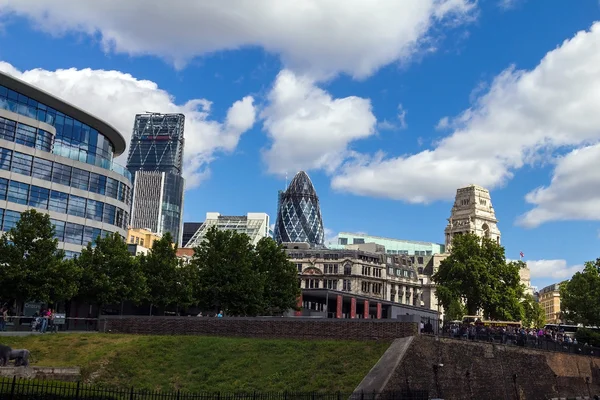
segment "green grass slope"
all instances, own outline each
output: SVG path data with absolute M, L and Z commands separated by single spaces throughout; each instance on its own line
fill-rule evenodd
M 84 334 L 47 334 L 22 337 L 0 337 L 0 343 L 16 348 L 27 348 L 32 352 L 33 366 L 81 367 L 85 383 L 156 390 L 182 390 L 194 392 L 285 391 L 306 391 L 347 392 L 354 389 L 386 350 L 390 343 L 378 342 L 276 340 L 190 336 L 151 336 Z

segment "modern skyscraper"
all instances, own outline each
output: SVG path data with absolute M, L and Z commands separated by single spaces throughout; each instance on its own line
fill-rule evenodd
M 181 244 L 183 207 L 184 180 L 182 176 L 184 139 L 184 130 L 185 118 L 183 114 L 167 114 L 150 113 L 136 115 L 127 164 L 128 169 L 133 177 L 134 187 L 131 224 L 131 228 L 145 228 L 159 234 L 170 232 L 176 243 Z
M 126 169 L 113 162 L 113 158 L 124 152 L 126 147 L 125 139 L 116 129 L 100 119 L 46 92 L 4 73 L 0 73 L 0 201 L 0 230 L 5 232 L 14 227 L 22 212 L 32 208 L 49 214 L 61 249 L 65 250 L 67 257 L 77 256 L 84 246 L 102 236 L 116 232 L 126 238 L 131 194 L 131 175 Z
M 300 171 L 294 177 L 286 190 L 278 193 L 278 205 L 276 221 L 274 231 L 274 238 L 278 243 L 297 242 L 303 242 L 308 243 L 312 246 L 323 246 L 324 242 L 324 231 L 318 197 L 309 176 L 304 171 Z

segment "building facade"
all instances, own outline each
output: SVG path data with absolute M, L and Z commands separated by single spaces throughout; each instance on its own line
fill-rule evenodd
M 202 225 L 202 222 L 184 222 L 183 227 L 182 241 L 181 246 L 184 248 L 196 232 Z
M 324 243 L 324 230 L 318 197 L 314 187 L 309 177 L 304 171 L 300 171 L 294 177 L 285 191 L 278 193 L 278 200 L 277 215 L 274 230 L 274 237 L 277 243 L 308 243 L 312 246 L 317 247 L 323 247 Z
M 445 252 L 445 246 L 441 244 L 429 242 L 413 241 L 374 236 L 360 233 L 340 232 L 338 235 L 337 243 L 328 243 L 326 247 L 333 248 L 343 248 L 348 245 L 370 243 L 376 243 L 385 247 L 386 253 L 390 254 L 428 256 Z
M 555 324 L 562 323 L 561 312 L 560 285 L 560 283 L 556 283 L 545 287 L 539 291 L 539 303 L 545 313 L 546 323 Z
M 485 237 L 495 241 L 499 244 L 501 243 L 501 234 L 497 226 L 498 221 L 496 218 L 490 195 L 489 190 L 477 185 L 471 185 L 457 190 L 455 201 L 451 211 L 451 215 L 448 219 L 448 224 L 445 229 L 445 246 L 447 251 L 451 251 L 452 238 L 457 235 L 469 233 L 473 233 L 480 237 Z
M 185 246 L 188 248 L 194 248 L 204 241 L 206 233 L 210 228 L 215 227 L 220 230 L 232 230 L 239 233 L 243 233 L 249 236 L 253 245 L 257 244 L 259 240 L 265 237 L 269 237 L 269 224 L 270 222 L 269 215 L 265 213 L 249 213 L 244 216 L 224 216 L 215 212 L 208 212 L 206 216 L 205 222 L 199 227 Z
M 183 162 L 184 132 L 185 118 L 183 114 L 164 114 L 151 113 L 136 115 L 128 158 L 127 167 L 132 176 L 134 184 L 131 227 L 136 228 L 148 229 L 161 235 L 170 232 L 176 243 L 180 244 L 182 240 L 184 178 L 182 176 Z
M 127 244 L 134 244 L 151 249 L 153 246 L 154 242 L 161 239 L 161 236 L 149 230 L 145 229 L 137 229 L 129 228 L 127 235 Z
M 396 318 L 400 315 L 413 314 L 423 314 L 435 319 L 439 319 L 439 314 L 424 308 L 423 295 L 417 271 L 408 256 L 385 254 L 385 248 L 374 243 L 364 244 L 345 249 L 317 249 L 306 243 L 283 243 L 286 253 L 298 269 L 299 285 L 302 290 L 301 306 L 303 315 L 309 315 L 336 318 Z
M 0 218 L 1 230 L 5 232 L 15 225 L 23 211 L 32 208 L 50 215 L 60 247 L 70 257 L 77 256 L 86 245 L 98 237 L 116 232 L 125 238 L 127 231 L 132 187 L 130 172 L 113 162 L 113 158 L 125 152 L 126 143 L 122 135 L 106 122 L 42 90 L 4 73 L 0 73 Z

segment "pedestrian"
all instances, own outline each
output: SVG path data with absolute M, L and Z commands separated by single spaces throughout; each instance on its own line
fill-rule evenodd
M 2 332 L 6 330 L 6 324 L 8 316 L 7 309 L 6 307 L 2 307 L 1 309 L 0 307 L 0 332 Z

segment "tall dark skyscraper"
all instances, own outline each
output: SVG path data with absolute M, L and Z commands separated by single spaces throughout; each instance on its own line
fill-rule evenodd
M 300 171 L 294 177 L 285 191 L 278 192 L 278 201 L 277 214 L 274 232 L 274 238 L 278 243 L 291 242 L 305 242 L 316 247 L 324 245 L 324 231 L 318 197 L 309 176 L 304 171 Z
M 171 232 L 175 242 L 181 245 L 183 206 L 184 178 L 182 177 L 185 115 L 181 114 L 166 114 L 151 113 L 136 115 L 127 164 L 127 169 L 131 172 L 134 184 L 131 225 L 132 228 L 146 228 L 160 234 Z

